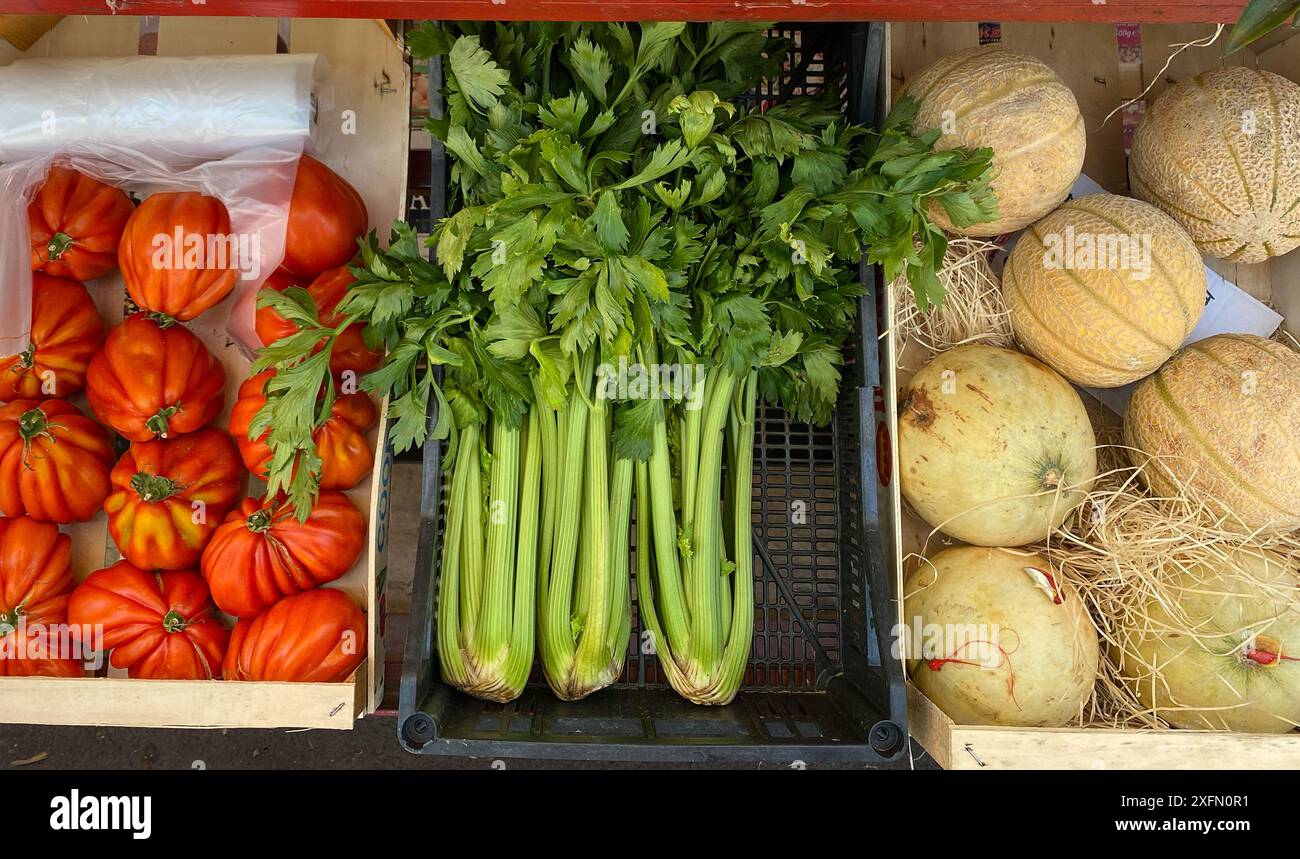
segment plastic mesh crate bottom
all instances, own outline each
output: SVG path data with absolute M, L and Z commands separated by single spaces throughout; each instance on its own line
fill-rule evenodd
M 748 693 L 726 708 L 705 708 L 692 705 L 668 690 L 636 690 L 608 696 L 597 709 L 589 701 L 561 702 L 544 690 L 531 690 L 507 706 L 482 702 L 455 708 L 439 727 L 444 736 L 481 741 L 571 743 L 652 743 L 665 740 L 686 744 L 803 745 L 862 741 L 861 731 L 852 725 L 826 696 Z

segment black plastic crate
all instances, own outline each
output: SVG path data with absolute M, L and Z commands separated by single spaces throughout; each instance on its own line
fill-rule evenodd
M 644 653 L 633 588 L 633 625 L 626 670 L 618 683 L 579 702 L 559 702 L 534 670 L 533 681 L 518 701 L 503 705 L 477 700 L 441 683 L 435 646 L 437 563 L 441 550 L 443 473 L 441 443 L 431 438 L 425 446 L 419 543 L 401 685 L 398 732 L 404 748 L 422 754 L 470 757 L 796 765 L 800 762 L 884 763 L 900 756 L 905 746 L 906 718 L 902 664 L 890 654 L 897 597 L 894 574 L 884 564 L 877 504 L 873 393 L 880 383 L 875 292 L 882 287 L 876 267 L 861 265 L 861 276 L 869 291 L 860 303 L 857 334 L 847 358 L 839 404 L 832 424 L 818 429 L 793 421 L 779 409 L 759 403 L 754 462 L 755 639 L 742 688 L 733 704 L 722 708 L 694 706 L 671 691 L 654 655 Z M 784 24 L 777 29 L 793 43 L 783 76 L 749 97 L 761 105 L 800 93 L 833 92 L 853 121 L 877 124 L 883 117 L 884 24 Z M 445 151 L 434 141 L 432 209 L 445 212 Z M 435 111 L 443 74 L 437 60 L 430 67 L 430 99 Z M 790 515 L 794 501 L 803 502 L 798 518 Z

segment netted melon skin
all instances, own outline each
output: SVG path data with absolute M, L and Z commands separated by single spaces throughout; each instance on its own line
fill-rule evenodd
M 1283 77 L 1257 68 L 1231 67 L 1210 71 L 1178 83 L 1161 95 L 1135 132 L 1130 163 L 1130 184 L 1134 194 L 1164 209 L 1184 226 L 1204 255 L 1253 264 L 1300 247 L 1300 86 Z
M 1205 307 L 1206 273 L 1196 246 L 1178 223 L 1155 206 L 1126 197 L 1101 194 L 1071 200 L 1023 232 L 1003 271 L 1003 292 L 1017 339 L 1024 347 L 1074 383 L 1094 387 L 1118 387 L 1145 377 L 1167 360 L 1194 329 Z M 1059 255 L 1048 252 L 1066 246 L 1068 236 L 1091 237 L 1094 245 L 1130 248 L 1107 255 L 1116 258 L 1090 267 L 1063 267 Z M 1115 261 L 1127 267 L 1108 267 Z
M 931 208 L 930 215 L 943 229 L 967 236 L 995 236 L 1021 229 L 1055 209 L 1065 198 L 1082 169 L 1086 142 L 1085 126 L 1073 93 L 1046 64 L 1035 58 L 993 45 L 970 48 L 950 54 L 921 70 L 903 91 L 920 102 L 915 125 L 918 132 L 936 128 L 943 132 L 936 142 L 936 149 L 991 147 L 993 151 L 991 188 L 998 198 L 998 220 L 956 228 L 939 205 Z
M 1160 459 L 1142 470 L 1143 478 L 1153 493 L 1172 497 L 1177 488 L 1161 469 L 1168 468 L 1181 482 L 1206 495 L 1214 514 L 1224 517 L 1223 527 L 1234 532 L 1276 534 L 1300 529 L 1300 445 L 1296 442 L 1300 420 L 1300 355 L 1287 345 L 1251 335 L 1225 333 L 1189 345 L 1136 387 L 1124 415 L 1124 438 L 1135 466 L 1147 463 L 1147 454 Z

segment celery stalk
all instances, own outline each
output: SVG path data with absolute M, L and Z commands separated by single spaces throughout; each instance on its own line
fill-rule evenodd
M 513 588 L 519 473 L 520 430 L 493 422 L 493 449 L 487 521 L 487 549 L 478 623 L 470 637 L 468 650 L 471 661 L 485 670 L 496 671 L 505 658 L 509 639 Z
M 538 527 L 542 465 L 542 426 L 545 420 L 541 406 L 535 406 L 530 413 L 522 474 L 516 571 L 513 602 L 514 608 L 511 637 L 504 675 L 507 687 L 520 694 L 528 680 L 535 652 L 535 609 L 538 554 Z
M 648 520 L 653 522 L 653 546 L 656 565 L 656 585 L 662 601 L 661 612 L 669 643 L 656 642 L 656 649 L 663 651 L 669 644 L 675 652 L 685 652 L 690 644 L 690 615 L 685 600 L 682 566 L 679 562 L 678 528 L 674 511 L 670 457 L 665 423 L 661 421 L 655 428 L 654 444 L 647 471 L 648 493 L 647 503 L 650 507 L 651 515 Z M 650 547 L 649 541 L 637 543 L 639 547 Z M 655 632 L 657 638 L 663 638 L 663 633 Z
M 687 529 L 688 539 L 677 539 L 678 523 L 674 514 L 665 427 L 659 426 L 651 459 L 637 468 L 638 546 L 647 546 L 638 555 L 639 610 L 670 683 L 683 696 L 698 704 L 719 705 L 731 702 L 743 681 L 754 629 L 753 566 L 750 522 L 757 373 L 752 371 L 740 377 L 723 367 L 710 372 L 701 415 L 685 433 L 687 446 L 696 448 L 681 452 L 683 467 L 682 485 L 695 487 L 691 495 L 683 494 L 682 529 Z M 721 477 L 725 455 L 728 479 L 724 488 Z M 676 577 L 678 563 L 687 572 L 683 580 Z M 684 501 L 695 498 L 688 512 Z M 649 516 L 649 526 L 639 521 Z
M 458 689 L 468 685 L 469 672 L 462 647 L 460 620 L 460 594 L 461 574 L 460 559 L 462 530 L 467 511 L 476 516 L 477 506 L 464 503 L 468 480 L 468 469 L 477 467 L 477 449 L 478 425 L 473 424 L 460 431 L 459 444 L 447 506 L 446 526 L 444 531 L 441 564 L 442 573 L 439 581 L 437 631 L 439 656 L 443 678 Z
M 715 665 L 721 658 L 723 642 L 719 614 L 720 604 L 721 568 L 719 546 L 716 535 L 721 526 L 720 505 L 722 453 L 727 412 L 735 384 L 735 375 L 721 367 L 709 380 L 714 389 L 707 392 L 698 453 L 698 474 L 694 482 L 696 500 L 691 535 L 692 556 L 690 563 L 692 573 L 688 586 L 692 616 L 691 634 L 692 640 L 686 671 L 699 684 L 707 683 Z
M 567 668 L 572 662 L 576 650 L 571 617 L 578 548 L 584 480 L 583 469 L 587 427 L 587 404 L 576 384 L 569 403 L 560 413 L 562 443 L 554 464 L 560 484 L 557 494 L 552 554 L 547 568 L 549 572 L 538 593 L 539 648 L 545 675 L 553 688 L 563 688 L 566 683 Z
M 465 445 L 463 453 L 469 460 L 466 465 L 466 486 L 462 501 L 466 508 L 461 530 L 462 550 L 460 593 L 460 614 L 465 638 L 471 637 L 478 618 L 478 610 L 481 596 L 484 558 L 483 533 L 483 520 L 486 514 L 482 500 L 481 459 L 481 435 L 476 431 L 471 439 L 463 438 Z
M 554 461 L 557 487 L 556 518 L 547 577 L 539 582 L 539 642 L 544 675 L 556 695 L 565 700 L 577 700 L 614 682 L 622 672 L 630 626 L 629 536 L 633 467 L 631 461 L 609 463 L 611 420 L 609 403 L 598 391 L 592 396 L 594 356 L 587 356 L 581 363 L 568 404 L 560 419 L 559 455 Z
M 734 466 L 730 474 L 730 494 L 733 519 L 732 554 L 736 567 L 730 577 L 732 584 L 732 616 L 727 643 L 711 699 L 700 703 L 726 704 L 733 700 L 742 682 L 751 648 L 754 628 L 753 564 L 751 513 L 753 457 L 757 392 L 757 374 L 751 371 L 741 383 L 735 406 L 735 426 L 729 442 L 734 449 Z
M 441 564 L 438 607 L 438 650 L 444 681 L 476 697 L 505 703 L 522 694 L 534 653 L 534 605 L 540 497 L 541 445 L 540 416 L 535 409 L 528 417 L 528 432 L 491 420 L 490 476 L 486 512 L 481 495 L 480 427 L 474 422 L 460 432 L 448 503 Z

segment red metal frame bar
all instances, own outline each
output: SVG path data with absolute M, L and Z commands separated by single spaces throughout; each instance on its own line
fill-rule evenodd
M 1247 0 L 1132 0 L 1123 3 L 1100 0 L 826 0 L 583 0 L 0 0 L 0 13 L 37 14 L 91 14 L 391 18 L 460 20 L 709 20 L 737 19 L 799 21 L 836 20 L 943 21 L 1133 22 L 1170 23 L 1231 23 L 1238 17 Z

